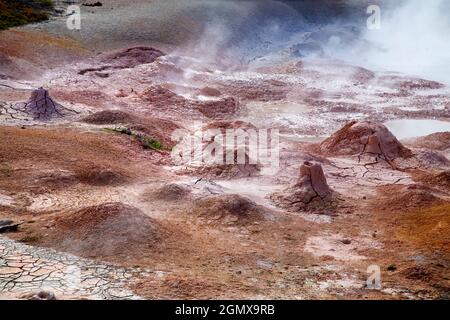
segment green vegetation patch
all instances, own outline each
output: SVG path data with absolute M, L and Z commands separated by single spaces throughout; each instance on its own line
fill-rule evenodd
M 49 12 L 53 9 L 53 2 L 50 0 L 0 0 L 0 30 L 4 30 L 13 27 L 24 25 L 30 23 L 34 23 L 48 20 L 49 16 Z
M 160 151 L 163 150 L 163 146 L 161 142 L 151 137 L 138 133 L 132 131 L 131 129 L 123 127 L 120 127 L 116 128 L 104 128 L 105 131 L 110 132 L 123 134 L 128 135 L 133 137 L 141 144 L 144 149 L 151 149 L 156 151 Z

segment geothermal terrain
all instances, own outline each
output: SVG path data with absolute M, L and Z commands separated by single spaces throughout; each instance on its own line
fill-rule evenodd
M 196 11 L 176 3 L 109 1 L 100 7 L 84 7 L 82 30 L 70 31 L 60 10 L 47 22 L 0 31 L 0 298 L 147 299 L 449 299 L 450 279 L 450 86 L 440 82 L 391 71 L 370 70 L 323 55 L 312 57 L 301 54 L 311 49 L 311 42 L 275 49 L 269 54 L 250 56 L 242 50 L 229 53 L 221 46 L 219 30 L 203 33 L 200 12 L 187 17 L 179 12 Z M 244 148 L 245 163 L 222 164 L 179 160 L 178 148 L 187 139 L 209 129 L 215 133 L 202 143 L 217 141 L 228 128 L 248 133 L 258 130 L 279 131 L 278 164 L 251 160 L 250 150 Z M 380 267 L 381 287 L 371 288 L 366 282 L 374 266 Z M 64 2 L 57 5 L 64 12 Z

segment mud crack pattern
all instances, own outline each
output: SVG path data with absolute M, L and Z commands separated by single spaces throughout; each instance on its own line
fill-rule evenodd
M 125 282 L 131 282 L 133 278 L 147 276 L 150 272 L 140 268 L 128 269 L 81 258 L 68 254 L 60 253 L 51 249 L 32 247 L 0 236 L 0 293 L 11 294 L 24 294 L 44 290 L 54 292 L 56 296 L 71 296 L 79 298 L 98 299 L 141 299 L 125 286 Z

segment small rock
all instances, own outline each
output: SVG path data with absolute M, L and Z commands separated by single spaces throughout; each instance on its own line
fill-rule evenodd
M 0 233 L 10 232 L 14 232 L 17 231 L 20 224 L 21 223 L 14 223 L 13 221 L 9 220 L 0 220 Z
M 344 244 L 351 244 L 351 240 L 349 239 L 344 239 L 340 241 Z
M 22 296 L 24 298 L 30 300 L 56 300 L 56 297 L 54 293 L 53 292 L 45 291 L 41 291 L 37 293 L 34 293 Z
M 392 264 L 393 265 L 389 265 L 387 268 L 388 271 L 393 271 L 397 270 L 397 267 L 396 266 Z

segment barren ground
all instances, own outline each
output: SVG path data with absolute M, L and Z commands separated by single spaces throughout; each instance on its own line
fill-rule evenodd
M 394 160 L 365 158 L 360 154 L 339 154 L 320 143 L 352 120 L 379 123 L 394 119 L 436 119 L 450 122 L 450 88 L 440 83 L 390 72 L 375 72 L 336 61 L 294 59 L 278 64 L 260 62 L 233 68 L 215 63 L 206 64 L 170 43 L 140 41 L 139 37 L 156 39 L 143 33 L 130 40 L 125 34 L 104 41 L 93 50 L 103 26 L 98 22 L 105 17 L 101 8 L 96 20 L 89 16 L 86 23 L 99 23 L 91 36 L 84 34 L 73 37 L 56 33 L 59 20 L 0 33 L 0 117 L 0 219 L 21 223 L 18 231 L 0 234 L 0 296 L 13 298 L 42 289 L 53 291 L 57 296 L 70 298 L 231 299 L 448 299 L 450 284 L 450 190 L 449 186 L 450 144 L 446 133 L 400 140 L 411 152 L 410 156 Z M 201 127 L 241 126 L 243 121 L 261 129 L 278 129 L 280 133 L 280 167 L 274 171 L 266 166 L 259 169 L 181 166 L 174 163 L 169 151 L 176 143 L 170 135 L 178 128 L 193 132 Z M 296 183 L 300 167 L 306 160 L 321 164 L 329 186 L 337 195 L 338 206 L 292 210 L 275 201 L 273 195 Z M 41 86 L 48 90 L 52 98 L 70 112 L 53 115 L 44 121 L 16 104 L 29 99 L 32 89 Z M 382 288 L 376 291 L 366 287 L 367 267 L 377 264 L 381 269 Z M 119 126 L 163 143 L 159 151 L 145 147 L 137 136 L 113 132 Z M 190 29 L 192 21 L 182 21 L 177 27 Z M 163 51 L 156 56 L 146 45 Z M 114 10 L 132 10 L 118 3 Z

